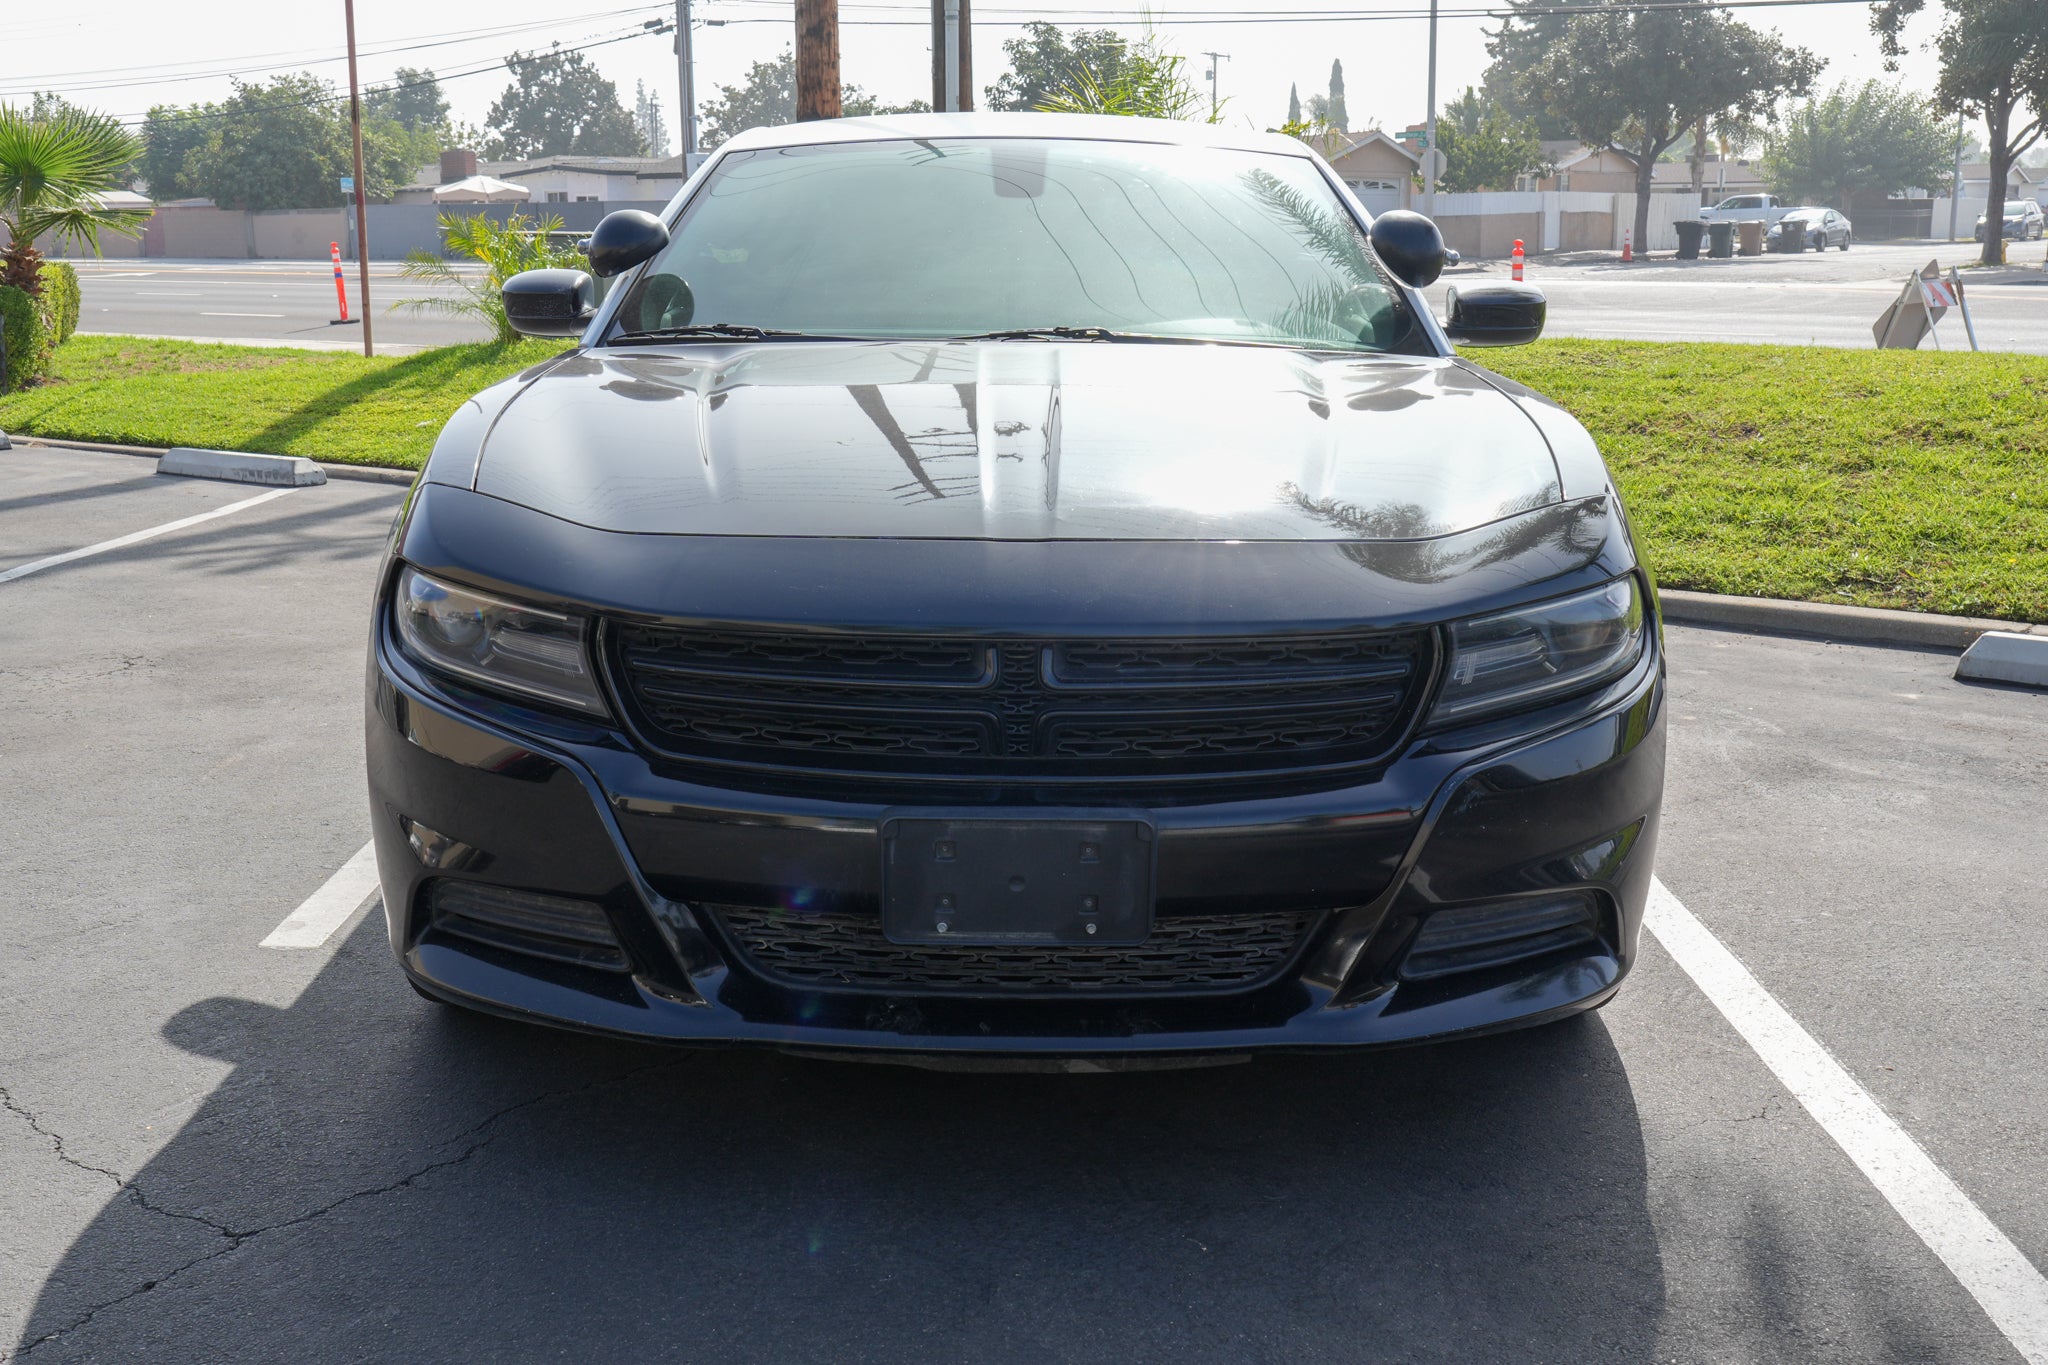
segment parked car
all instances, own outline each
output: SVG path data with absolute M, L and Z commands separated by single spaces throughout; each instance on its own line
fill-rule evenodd
M 1843 251 L 1848 250 L 1852 235 L 1852 225 L 1847 217 L 1832 209 L 1815 206 L 1794 208 L 1768 230 L 1766 241 L 1767 249 L 1779 251 L 1823 250 L 1833 245 Z
M 615 212 L 591 236 L 589 268 L 520 274 L 502 292 L 519 328 L 579 344 L 477 395 L 448 422 L 394 529 L 376 600 L 366 708 L 369 788 L 390 940 L 409 980 L 428 998 L 531 1020 L 674 1041 L 994 1058 L 1214 1054 L 1386 1044 L 1553 1020 L 1606 1002 L 1634 961 L 1658 829 L 1664 758 L 1664 669 L 1655 591 L 1596 445 L 1568 413 L 1453 349 L 1533 340 L 1546 306 L 1527 284 L 1463 287 L 1440 322 L 1423 300 L 1446 255 L 1435 225 L 1411 212 L 1359 217 L 1329 166 L 1295 138 L 1137 118 L 977 114 L 882 117 L 756 129 L 726 142 L 662 216 Z
M 1723 221 L 1763 221 L 1774 224 L 1792 210 L 1792 206 L 1786 201 L 1774 195 L 1753 193 L 1729 196 L 1712 207 L 1700 210 L 1697 219 L 1704 222 Z
M 2016 199 L 2005 202 L 2002 220 L 2002 235 L 2008 239 L 2024 241 L 2041 239 L 2044 234 L 2044 214 L 2040 205 L 2032 199 Z M 1986 217 L 1981 214 L 1976 221 L 1973 235 L 1975 240 L 1984 241 Z

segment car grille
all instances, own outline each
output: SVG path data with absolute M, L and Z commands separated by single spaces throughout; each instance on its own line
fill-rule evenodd
M 898 945 L 885 938 L 878 917 L 839 913 L 797 914 L 778 909 L 712 905 L 705 910 L 755 972 L 781 984 L 801 988 L 927 993 L 1065 995 L 1241 991 L 1268 983 L 1294 960 L 1317 916 L 1308 910 L 1158 919 L 1145 942 L 1136 946 L 1020 945 Z
M 1403 729 L 1428 670 L 1432 637 L 1425 631 L 1198 639 L 1053 641 L 757 632 L 619 624 L 607 630 L 606 657 L 617 689 L 648 745 L 668 754 L 784 768 L 987 779 L 1245 773 L 1368 761 L 1388 749 Z

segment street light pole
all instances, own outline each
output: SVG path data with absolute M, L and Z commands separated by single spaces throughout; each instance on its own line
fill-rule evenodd
M 686 175 L 689 168 L 687 158 L 697 152 L 697 117 L 694 96 L 691 0 L 676 0 L 676 48 L 678 63 L 681 120 L 679 130 Z
M 356 43 L 352 0 L 344 0 L 347 38 L 354 171 L 352 189 L 356 215 L 356 238 L 363 331 L 363 349 L 365 357 L 373 356 L 373 328 L 369 281 L 366 193 L 362 144 L 361 104 L 358 80 Z
M 1429 19 L 1427 101 L 1423 163 L 1425 215 L 1433 219 L 1435 215 L 1437 102 L 1436 97 L 1438 18 L 1438 0 L 1431 0 Z

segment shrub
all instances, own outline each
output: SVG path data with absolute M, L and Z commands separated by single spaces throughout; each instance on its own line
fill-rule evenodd
M 42 271 L 42 301 L 54 326 L 53 345 L 60 345 L 69 340 L 76 330 L 81 316 L 81 298 L 79 282 L 74 267 L 64 262 L 45 262 Z
M 507 318 L 500 292 L 505 281 L 523 271 L 544 268 L 588 268 L 584 253 L 564 241 L 563 219 L 556 215 L 533 221 L 515 212 L 502 225 L 480 211 L 470 214 L 441 214 L 438 219 L 446 253 L 485 264 L 483 279 L 455 271 L 441 256 L 422 250 L 409 254 L 401 275 L 446 286 L 451 294 L 399 300 L 390 309 L 474 317 L 491 326 L 495 340 L 509 344 L 520 337 Z
M 43 375 L 47 370 L 53 348 L 50 330 L 39 302 L 21 289 L 0 285 L 0 339 L 4 339 L 5 352 L 4 373 L 0 373 L 0 392 L 10 392 Z

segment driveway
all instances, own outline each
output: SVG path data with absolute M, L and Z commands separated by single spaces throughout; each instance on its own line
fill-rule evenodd
M 281 494 L 159 477 L 135 457 L 21 448 L 0 456 L 0 841 L 0 1355 L 39 1361 L 645 1359 L 791 1360 L 2048 1361 L 2048 1091 L 2038 1076 L 2048 1025 L 2048 695 L 1954 683 L 1952 656 L 1672 627 L 1672 750 L 1657 929 L 1623 992 L 1600 1014 L 1525 1033 L 1339 1059 L 1271 1058 L 1217 1070 L 1088 1076 L 957 1075 L 739 1051 L 685 1052 L 546 1031 L 428 1005 L 402 982 L 360 882 L 314 948 L 261 946 L 361 850 L 368 833 L 360 755 L 362 651 L 375 559 L 404 489 L 348 480 Z M 181 521 L 183 527 L 23 573 L 36 562 Z

